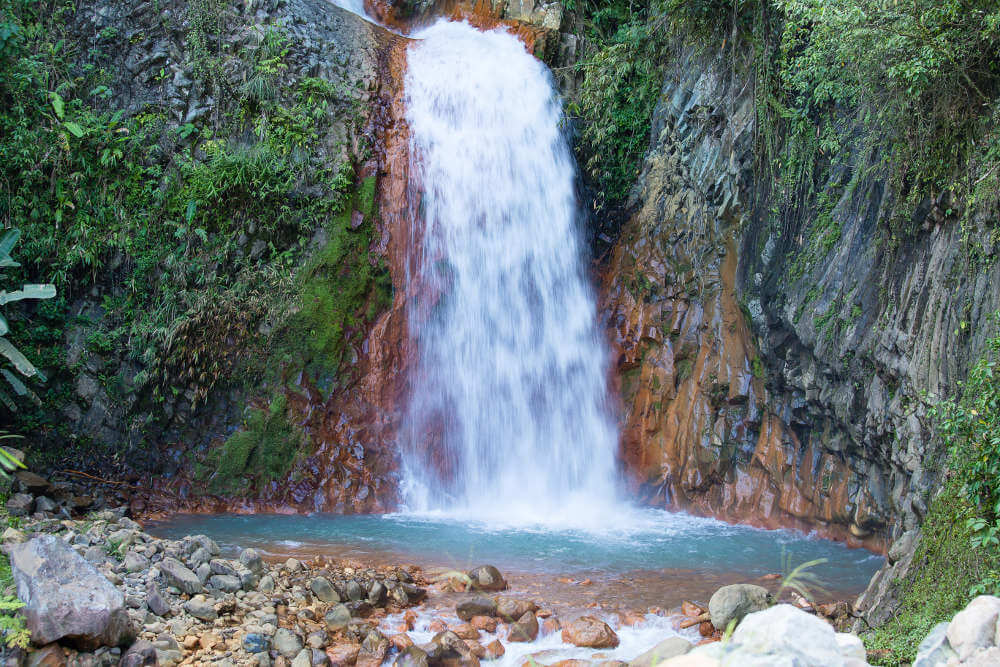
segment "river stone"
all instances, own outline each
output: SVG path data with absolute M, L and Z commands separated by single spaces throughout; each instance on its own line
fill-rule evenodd
M 628 663 L 629 667 L 653 667 L 674 657 L 686 654 L 692 648 L 693 644 L 682 637 L 669 637 L 659 643 L 654 647 Z
M 184 603 L 183 608 L 192 616 L 201 620 L 208 621 L 214 621 L 218 616 L 213 604 L 202 595 L 198 595 Z
M 238 577 L 239 575 L 236 566 L 229 561 L 223 559 L 215 558 L 209 561 L 210 570 L 213 575 L 220 575 Z
M 311 653 L 308 649 L 301 649 L 292 661 L 291 667 L 311 667 L 312 664 Z
M 157 616 L 166 616 L 171 610 L 169 605 L 165 600 L 155 585 L 151 584 L 147 586 L 146 595 L 146 604 L 150 611 Z
M 531 601 L 505 597 L 497 597 L 496 615 L 507 622 L 512 622 L 522 617 L 525 613 L 538 611 L 538 607 L 535 603 Z
M 468 572 L 468 576 L 475 588 L 488 591 L 498 591 L 507 589 L 507 584 L 503 577 L 497 568 L 491 565 L 483 565 Z
M 159 564 L 160 571 L 164 576 L 168 584 L 175 587 L 185 593 L 193 595 L 202 591 L 203 587 L 202 583 L 197 575 L 175 558 L 167 557 L 162 560 Z
M 356 667 L 378 667 L 382 664 L 389 649 L 389 642 L 379 631 L 374 629 L 368 633 L 361 646 L 356 662 Z
M 239 557 L 239 562 L 246 567 L 252 572 L 258 575 L 263 575 L 266 568 L 263 560 L 259 553 L 255 549 L 249 548 L 243 550 Z
M 91 651 L 101 646 L 118 646 L 131 640 L 136 634 L 125 607 L 124 595 L 60 538 L 50 535 L 45 535 L 10 547 L 9 556 L 19 598 L 26 604 L 22 611 L 33 642 L 42 645 L 61 640 Z
M 34 507 L 34 498 L 29 494 L 17 493 L 10 496 L 6 503 L 6 509 L 11 516 L 24 517 L 30 515 Z
M 248 633 L 243 637 L 242 644 L 244 650 L 248 653 L 253 654 L 265 652 L 269 650 L 269 643 L 266 637 L 260 633 Z
M 350 579 L 345 586 L 345 594 L 349 601 L 358 601 L 363 600 L 366 596 L 366 592 L 363 586 L 355 579 Z
M 310 588 L 319 600 L 326 603 L 338 603 L 341 601 L 339 596 L 329 581 L 324 577 L 319 576 L 313 579 L 310 583 Z
M 536 618 L 533 612 L 527 611 L 516 622 L 511 624 L 508 636 L 509 641 L 514 642 L 529 642 L 533 641 L 537 638 L 539 630 L 539 626 Z
M 157 655 L 155 646 L 151 642 L 144 640 L 138 640 L 128 650 L 122 658 L 120 667 L 144 667 L 157 665 Z
M 286 658 L 291 659 L 297 656 L 303 648 L 302 642 L 298 636 L 292 631 L 286 628 L 279 628 L 275 633 L 272 640 L 273 649 Z
M 242 589 L 242 583 L 238 577 L 226 575 L 212 575 L 209 581 L 211 587 L 221 591 L 233 593 Z
M 957 655 L 948 642 L 946 634 L 950 622 L 945 621 L 935 625 L 929 633 L 919 645 L 917 649 L 917 655 L 912 667 L 934 667 L 940 663 L 945 663 Z
M 36 499 L 35 506 L 35 510 L 39 512 L 54 512 L 57 508 L 57 504 L 52 500 L 45 496 L 40 496 Z
M 495 616 L 497 611 L 497 603 L 489 598 L 483 597 L 476 597 L 463 601 L 457 605 L 456 612 L 459 618 L 464 621 L 468 621 L 475 616 Z
M 400 667 L 428 667 L 429 664 L 427 652 L 416 646 L 410 646 L 401 652 L 395 659 L 394 664 Z
M 124 565 L 127 572 L 133 573 L 143 571 L 149 568 L 149 560 L 144 556 L 134 551 L 129 551 L 124 558 Z
M 763 587 L 750 584 L 734 584 L 721 587 L 712 596 L 709 602 L 709 609 L 712 625 L 721 630 L 725 630 L 734 618 L 738 623 L 747 614 L 768 609 L 773 599 L 770 593 Z
M 264 575 L 260 580 L 257 586 L 257 590 L 265 594 L 269 594 L 273 592 L 275 588 L 275 584 L 273 578 L 269 575 Z
M 325 614 L 324 619 L 329 630 L 336 630 L 345 627 L 350 623 L 352 617 L 348 608 L 342 604 L 336 604 Z
M 212 555 L 210 551 L 203 547 L 199 547 L 187 558 L 188 565 L 192 568 L 199 569 L 202 564 L 207 564 L 212 560 Z M 208 572 L 211 572 L 210 566 Z
M 26 542 L 28 538 L 25 533 L 12 527 L 7 527 L 0 536 L 0 542 L 6 543 L 21 543 Z
M 615 632 L 604 622 L 592 616 L 582 616 L 564 625 L 561 635 L 564 642 L 580 647 L 599 648 L 613 648 L 618 646 L 619 639 Z
M 961 611 L 953 617 L 947 629 L 946 634 L 949 644 L 957 654 L 960 660 L 966 660 L 979 649 L 994 645 L 998 618 L 1000 614 L 1000 597 L 982 595 L 975 598 Z

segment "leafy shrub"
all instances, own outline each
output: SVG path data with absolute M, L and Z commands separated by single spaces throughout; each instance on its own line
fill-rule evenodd
M 968 603 L 972 597 L 971 590 L 984 579 L 994 576 L 999 563 L 996 554 L 972 547 L 967 521 L 976 514 L 956 480 L 951 480 L 932 503 L 921 529 L 921 538 L 916 551 L 908 580 L 900 583 L 900 604 L 894 616 L 881 626 L 861 635 L 869 652 L 868 659 L 874 664 L 895 666 L 909 664 L 914 660 L 917 647 L 935 624 L 949 619 Z
M 667 45 L 662 20 L 650 19 L 647 6 L 619 3 L 600 5 L 592 2 L 588 7 L 588 36 L 601 47 L 580 64 L 584 74 L 580 88 L 569 110 L 577 115 L 580 128 L 579 151 L 585 173 L 596 188 L 598 208 L 611 208 L 622 204 L 638 175 L 643 155 L 648 146 L 650 122 L 663 83 L 661 67 Z
M 946 399 L 939 402 L 932 410 L 942 436 L 948 447 L 957 478 L 970 505 L 976 512 L 966 519 L 966 527 L 971 533 L 972 546 L 1000 554 L 1000 378 L 997 374 L 1000 351 L 1000 336 L 988 339 L 987 352 L 972 368 L 963 386 L 963 392 L 958 400 Z M 1000 313 L 993 318 L 1000 319 Z

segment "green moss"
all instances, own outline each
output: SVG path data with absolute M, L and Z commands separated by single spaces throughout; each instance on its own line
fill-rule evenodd
M 936 623 L 948 620 L 972 599 L 970 591 L 990 572 L 1000 567 L 995 555 L 973 548 L 970 541 L 971 533 L 966 527 L 966 520 L 975 514 L 956 481 L 952 480 L 932 503 L 922 529 L 922 536 L 907 580 L 898 584 L 902 591 L 900 607 L 893 618 L 874 630 L 862 635 L 872 664 L 896 666 L 913 662 L 918 645 Z
M 242 430 L 232 435 L 210 458 L 208 466 L 204 468 L 203 477 L 208 479 L 207 490 L 212 493 L 225 494 L 250 491 L 252 487 L 259 488 L 268 482 L 286 476 L 299 453 L 303 438 L 302 431 L 289 422 L 287 400 L 284 394 L 279 394 L 266 409 L 252 409 Z
M 366 221 L 370 221 L 374 212 L 375 208 L 376 176 L 372 175 L 363 179 L 359 187 L 357 199 L 358 201 L 358 209 L 363 215 Z
M 392 282 L 387 268 L 381 259 L 374 263 L 368 249 L 374 237 L 374 227 L 370 215 L 373 206 L 374 182 L 374 177 L 363 180 L 354 197 L 326 227 L 328 241 L 309 261 L 298 277 L 299 289 L 298 308 L 278 333 L 278 346 L 282 356 L 293 368 L 306 370 L 326 390 L 338 384 L 343 385 L 350 379 L 350 373 L 338 378 L 338 372 L 346 360 L 349 345 L 363 337 L 366 328 L 392 301 Z M 356 206 L 370 211 L 360 228 L 350 229 L 351 213 Z
M 676 377 L 678 381 L 683 381 L 691 376 L 693 369 L 693 361 L 689 358 L 685 358 L 676 361 L 675 367 L 676 369 Z

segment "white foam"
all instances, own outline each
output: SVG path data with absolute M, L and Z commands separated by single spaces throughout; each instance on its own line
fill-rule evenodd
M 696 629 L 675 630 L 671 618 L 650 614 L 646 615 L 643 622 L 634 626 L 621 625 L 616 615 L 590 613 L 606 622 L 614 629 L 619 638 L 619 646 L 613 649 L 595 649 L 581 648 L 563 642 L 560 631 L 542 635 L 532 642 L 509 642 L 500 627 L 496 633 L 482 633 L 478 641 L 483 647 L 498 638 L 503 644 L 506 652 L 503 657 L 489 663 L 498 667 L 519 666 L 529 656 L 541 652 L 545 652 L 537 658 L 544 665 L 571 658 L 588 659 L 596 653 L 606 656 L 607 660 L 629 661 L 637 657 L 668 637 L 680 636 L 694 643 L 701 639 Z M 406 633 L 418 645 L 429 642 L 436 633 L 428 627 L 434 620 L 442 620 L 450 627 L 462 623 L 456 616 L 426 609 L 416 610 L 414 629 Z M 403 621 L 403 612 L 385 618 L 379 626 L 381 631 L 388 636 L 399 633 L 398 628 Z M 391 663 L 395 656 L 390 656 L 387 664 Z

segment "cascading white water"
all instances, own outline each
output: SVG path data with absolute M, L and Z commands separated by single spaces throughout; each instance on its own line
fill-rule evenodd
M 409 50 L 405 92 L 411 147 L 413 188 L 423 226 L 419 259 L 411 269 L 425 303 L 411 309 L 411 329 L 420 357 L 413 377 L 406 435 L 411 444 L 405 470 L 410 510 L 437 509 L 516 522 L 586 520 L 596 508 L 614 505 L 616 431 L 606 405 L 606 354 L 596 327 L 596 301 L 586 278 L 574 186 L 574 164 L 561 128 L 562 114 L 548 70 L 515 37 L 502 30 L 483 32 L 462 23 L 442 21 L 421 32 Z M 444 460 L 428 461 L 427 440 Z

